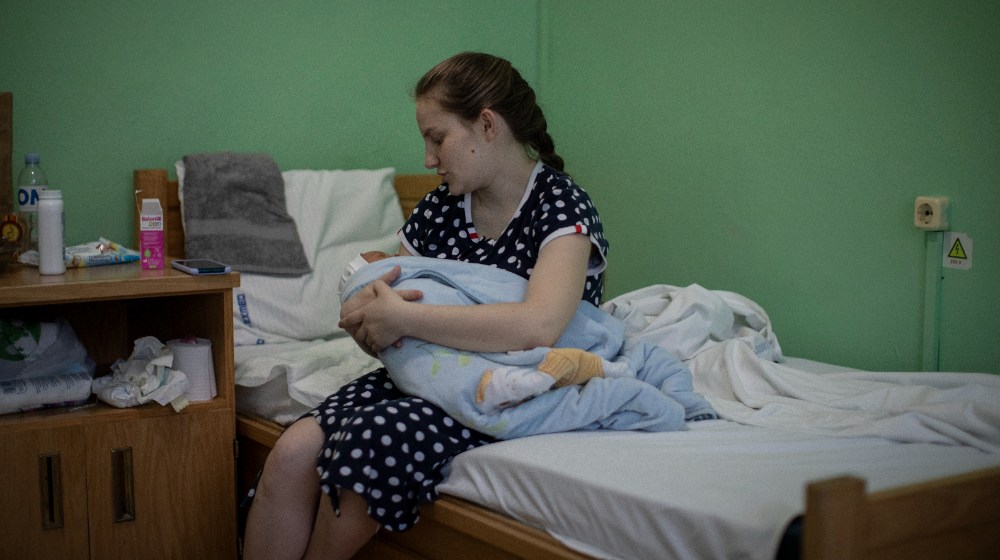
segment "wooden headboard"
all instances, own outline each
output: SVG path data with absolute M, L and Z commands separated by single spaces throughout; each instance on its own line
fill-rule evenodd
M 165 221 L 165 254 L 172 258 L 184 258 L 185 254 L 184 233 L 181 224 L 181 213 L 177 181 L 169 179 L 167 169 L 136 169 L 133 182 L 136 198 L 158 198 L 164 211 Z M 413 209 L 426 193 L 440 185 L 440 177 L 433 174 L 405 174 L 394 176 L 394 186 L 398 196 L 403 216 L 409 216 Z M 136 219 L 135 239 L 138 240 L 138 220 Z

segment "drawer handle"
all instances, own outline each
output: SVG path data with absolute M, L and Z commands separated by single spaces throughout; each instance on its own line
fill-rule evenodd
M 59 528 L 63 527 L 63 500 L 61 478 L 61 457 L 59 452 L 40 455 L 38 460 L 41 506 L 40 510 L 41 520 L 41 526 L 43 530 Z
M 113 522 L 117 523 L 135 520 L 134 478 L 133 474 L 132 447 L 112 449 L 111 454 L 112 480 L 112 492 Z

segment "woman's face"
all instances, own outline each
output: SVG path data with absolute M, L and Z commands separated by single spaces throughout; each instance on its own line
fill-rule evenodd
M 482 159 L 484 144 L 482 134 L 478 134 L 474 124 L 464 121 L 457 116 L 444 110 L 432 96 L 425 96 L 416 101 L 416 120 L 425 144 L 425 168 L 435 168 L 442 181 L 448 183 L 450 192 L 456 195 L 474 191 L 482 185 Z

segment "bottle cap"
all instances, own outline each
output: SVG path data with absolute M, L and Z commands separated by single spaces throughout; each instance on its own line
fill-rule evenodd
M 39 199 L 61 199 L 62 197 L 61 190 L 39 190 L 38 193 Z
M 38 164 L 40 161 L 40 157 L 38 153 L 29 153 L 25 155 L 25 164 Z

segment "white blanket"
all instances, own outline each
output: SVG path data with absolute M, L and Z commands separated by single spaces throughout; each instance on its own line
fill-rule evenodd
M 622 295 L 606 303 L 604 308 L 630 325 L 633 336 L 663 347 L 684 359 L 694 375 L 695 390 L 704 395 L 723 418 L 750 425 L 837 436 L 875 436 L 903 442 L 966 445 L 991 453 L 1000 453 L 1000 376 L 954 373 L 893 373 L 854 371 L 817 375 L 775 362 L 782 359 L 780 347 L 766 314 L 756 303 L 731 292 L 710 291 L 696 285 L 685 288 L 653 286 Z
M 693 372 L 695 390 L 704 395 L 722 417 L 742 424 L 835 436 L 875 436 L 901 442 L 967 445 L 989 453 L 1000 453 L 1000 376 L 958 373 L 895 373 L 852 371 L 840 373 L 814 374 L 759 358 L 746 345 L 736 341 L 727 341 L 707 349 L 686 363 Z
M 684 288 L 667 285 L 653 285 L 621 295 L 605 303 L 602 307 L 617 318 L 625 322 L 633 336 L 648 343 L 661 346 L 682 360 L 687 360 L 706 348 L 724 340 L 742 340 L 763 358 L 779 361 L 783 359 L 781 349 L 766 312 L 756 302 L 733 292 L 705 289 L 696 283 Z

